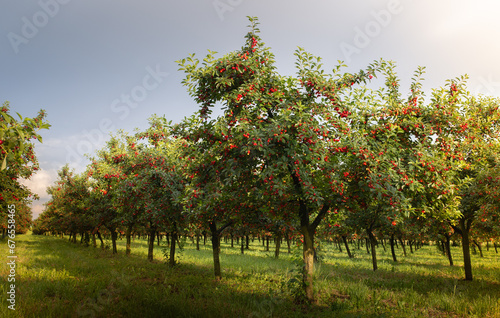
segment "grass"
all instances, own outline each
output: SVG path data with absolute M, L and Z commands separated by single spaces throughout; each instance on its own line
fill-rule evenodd
M 137 240 L 132 244 L 132 256 L 124 256 L 124 241 L 118 241 L 119 255 L 112 255 L 111 251 L 74 244 L 60 238 L 46 236 L 18 235 L 16 239 L 16 253 L 18 260 L 16 271 L 16 311 L 10 311 L 4 295 L 0 311 L 0 317 L 396 317 L 500 317 L 500 254 L 485 249 L 483 258 L 473 254 L 474 282 L 462 281 L 463 269 L 460 265 L 451 267 L 434 246 L 426 246 L 405 258 L 398 249 L 399 263 L 393 263 L 389 251 L 378 248 L 379 270 L 371 271 L 371 260 L 365 249 L 355 250 L 356 258 L 350 259 L 330 244 L 322 243 L 321 258 L 316 270 L 315 287 L 319 304 L 309 306 L 294 301 L 292 283 L 298 274 L 294 261 L 300 253 L 297 247 L 291 255 L 283 248 L 279 260 L 273 259 L 274 251 L 266 252 L 256 239 L 242 256 L 238 247 L 233 248 L 222 242 L 221 259 L 224 280 L 217 282 L 213 280 L 212 253 L 209 243 L 198 252 L 190 241 L 186 242 L 179 258 L 180 264 L 172 269 L 166 265 L 160 248 L 155 247 L 155 261 L 147 262 L 147 246 L 145 241 Z M 4 264 L 0 269 L 0 293 L 6 295 L 8 286 L 6 279 L 9 269 Z M 454 263 L 461 264 L 460 248 L 453 247 Z M 8 248 L 5 241 L 0 244 L 0 253 L 6 261 Z

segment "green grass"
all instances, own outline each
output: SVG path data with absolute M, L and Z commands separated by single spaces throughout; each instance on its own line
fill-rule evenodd
M 8 267 L 3 264 L 0 269 L 0 291 L 2 295 L 0 317 L 406 317 L 500 317 L 500 254 L 484 250 L 485 258 L 473 255 L 474 282 L 462 281 L 461 255 L 459 247 L 453 247 L 455 266 L 451 267 L 434 246 L 426 246 L 405 258 L 398 249 L 399 263 L 393 263 L 389 252 L 379 248 L 379 271 L 371 271 L 371 260 L 365 249 L 355 250 L 356 258 L 351 260 L 332 245 L 322 243 L 321 262 L 317 267 L 315 282 L 318 305 L 309 306 L 295 302 L 289 285 L 297 273 L 294 261 L 299 255 L 298 247 L 290 256 L 283 247 L 279 260 L 273 259 L 274 251 L 266 252 L 256 239 L 242 256 L 238 247 L 232 248 L 227 244 L 222 243 L 221 260 L 223 280 L 217 283 L 213 278 L 212 254 L 209 242 L 198 251 L 188 240 L 179 256 L 180 264 L 172 269 L 166 265 L 161 249 L 155 246 L 155 262 L 146 261 L 147 250 L 146 241 L 137 240 L 132 244 L 132 256 L 124 256 L 124 241 L 118 241 L 119 255 L 112 255 L 111 250 L 103 250 L 70 243 L 66 239 L 44 236 L 20 235 L 16 237 L 18 261 L 16 276 L 16 312 L 9 310 L 6 300 Z M 0 244 L 0 254 L 6 264 L 8 248 L 5 241 Z

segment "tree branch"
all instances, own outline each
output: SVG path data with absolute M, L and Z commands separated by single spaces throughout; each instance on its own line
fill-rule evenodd
M 314 232 L 321 221 L 329 211 L 330 207 L 328 204 L 324 204 L 322 208 L 314 220 L 311 225 L 311 228 Z

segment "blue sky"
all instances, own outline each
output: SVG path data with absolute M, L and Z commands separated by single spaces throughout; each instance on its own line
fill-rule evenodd
M 110 132 L 120 129 L 130 132 L 147 127 L 147 119 L 153 114 L 164 115 L 176 123 L 198 109 L 181 84 L 183 76 L 175 62 L 193 52 L 202 58 L 209 48 L 222 54 L 242 47 L 248 24 L 247 16 L 259 16 L 262 40 L 275 52 L 279 72 L 286 74 L 294 74 L 294 52 L 298 45 L 323 58 L 326 69 L 332 69 L 338 59 L 345 61 L 351 71 L 356 71 L 381 58 L 396 61 L 403 85 L 408 82 L 418 65 L 427 67 L 424 89 L 429 97 L 431 88 L 445 85 L 445 80 L 468 73 L 470 91 L 500 96 L 500 21 L 497 17 L 500 7 L 496 0 L 470 1 L 391 0 L 337 1 L 313 0 L 309 1 L 289 0 L 189 0 L 179 1 L 85 0 L 40 0 L 36 1 L 3 1 L 0 12 L 0 102 L 9 101 L 12 109 L 26 116 L 35 116 L 38 109 L 47 109 L 51 130 L 41 132 L 45 142 L 35 145 L 42 170 L 25 183 L 42 197 L 33 207 L 35 217 L 41 212 L 43 203 L 49 198 L 44 190 L 56 180 L 57 170 L 67 163 L 78 172 L 83 171 L 88 162 L 84 155 L 102 147 Z

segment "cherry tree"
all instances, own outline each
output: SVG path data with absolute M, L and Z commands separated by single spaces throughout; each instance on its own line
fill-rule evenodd
M 335 145 L 346 133 L 348 117 L 352 110 L 341 98 L 343 91 L 350 90 L 352 85 L 368 80 L 375 66 L 355 74 L 341 73 L 341 64 L 329 76 L 324 72 L 319 59 L 301 49 L 297 49 L 297 77 L 279 75 L 274 64 L 274 56 L 258 36 L 257 19 L 250 18 L 251 26 L 243 47 L 218 59 L 210 51 L 199 68 L 199 60 L 191 56 L 178 62 L 186 75 L 183 82 L 188 88 L 188 92 L 201 106 L 197 117 L 193 117 L 183 124 L 182 136 L 194 144 L 199 156 L 191 155 L 198 164 L 193 178 L 209 178 L 213 192 L 203 191 L 203 202 L 221 202 L 216 189 L 224 185 L 224 196 L 244 198 L 251 192 L 250 197 L 265 198 L 269 201 L 285 198 L 296 205 L 293 216 L 290 209 L 279 211 L 283 219 L 296 218 L 300 224 L 300 232 L 303 236 L 304 276 L 304 290 L 307 298 L 313 301 L 314 235 L 317 227 L 333 205 L 341 199 L 340 191 L 341 186 L 336 177 L 336 169 L 340 163 Z M 215 220 L 210 224 L 215 233 L 231 224 L 231 214 L 235 211 L 219 205 L 219 211 L 213 213 L 223 222 L 222 227 L 215 227 Z M 222 105 L 224 115 L 214 119 L 209 119 L 214 105 Z M 195 181 L 195 186 L 202 184 Z M 215 200 L 208 200 L 207 195 Z

